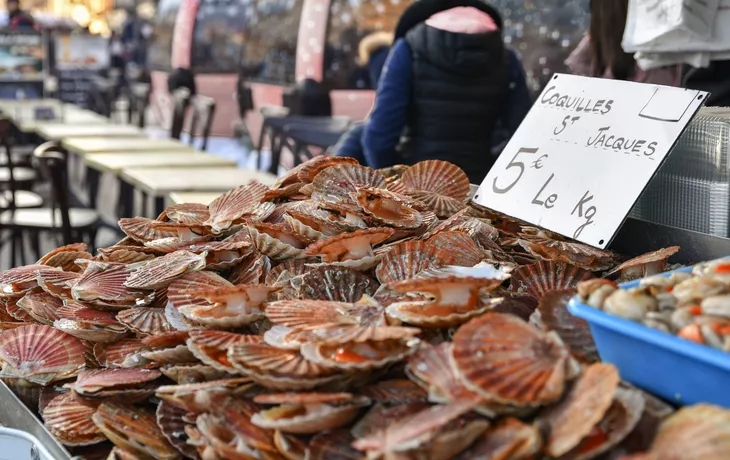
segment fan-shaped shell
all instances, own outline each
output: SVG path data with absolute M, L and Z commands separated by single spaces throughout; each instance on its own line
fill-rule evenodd
M 730 458 L 730 412 L 722 408 L 706 404 L 699 404 L 692 406 L 686 406 L 665 420 L 661 425 L 652 445 L 651 452 L 656 459 L 671 458 L 677 458 L 681 460 L 698 459 L 708 459 L 717 460 Z
M 427 160 L 418 163 L 407 169 L 402 175 L 400 181 L 408 190 L 429 192 L 453 198 L 460 201 L 464 201 L 470 196 L 470 183 L 467 175 L 457 166 L 448 162 L 439 160 Z
M 360 409 L 370 404 L 370 399 L 361 396 L 353 398 L 351 394 L 348 400 L 328 398 L 329 394 L 321 393 L 309 393 L 309 394 L 287 395 L 287 401 L 280 403 L 285 405 L 262 411 L 251 416 L 251 422 L 260 427 L 268 429 L 275 429 L 285 432 L 297 434 L 312 434 L 327 430 L 338 428 L 349 423 L 357 416 Z M 300 414 L 300 408 L 305 410 L 305 414 Z M 269 403 L 257 399 L 254 402 Z M 278 395 L 261 395 L 267 397 Z
M 172 446 L 185 457 L 190 458 L 197 458 L 196 448 L 186 443 L 189 438 L 185 432 L 185 428 L 193 425 L 186 422 L 184 419 L 188 412 L 184 409 L 178 407 L 164 400 L 158 405 L 156 412 L 156 421 L 163 435 Z
M 238 285 L 240 286 L 224 287 L 187 292 L 192 298 L 202 298 L 211 304 L 191 307 L 187 306 L 180 308 L 180 313 L 193 321 L 213 327 L 226 328 L 240 327 L 254 322 L 264 318 L 263 305 L 269 296 L 281 288 L 275 287 L 268 287 L 264 285 Z
M 238 371 L 247 374 L 254 372 L 281 376 L 304 377 L 312 378 L 332 375 L 333 372 L 318 364 L 304 359 L 298 351 L 278 349 L 262 343 L 236 343 L 228 350 L 228 359 Z
M 354 164 L 345 164 L 326 168 L 319 173 L 312 182 L 313 186 L 312 198 L 316 201 L 321 202 L 348 203 L 353 203 L 349 194 L 356 191 L 357 187 L 369 187 L 384 188 L 386 184 L 385 179 L 380 173 L 368 167 Z
M 566 398 L 557 405 L 549 410 L 544 419 L 550 428 L 550 435 L 546 443 L 546 451 L 553 457 L 559 457 L 567 453 L 577 446 L 592 430 L 602 419 L 611 406 L 619 384 L 619 374 L 615 367 L 609 364 L 597 363 L 586 368 L 573 387 Z
M 362 259 L 373 255 L 372 252 L 372 247 L 381 243 L 393 235 L 394 230 L 387 228 L 369 228 L 349 233 L 345 233 L 322 240 L 307 247 L 305 253 L 311 256 L 318 256 L 322 258 L 324 262 L 331 262 Z
M 305 441 L 294 435 L 289 435 L 279 431 L 275 431 L 274 436 L 274 442 L 280 454 L 287 460 L 305 460 L 308 447 L 307 443 Z
M 39 286 L 46 292 L 60 299 L 68 299 L 72 298 L 71 292 L 72 288 L 81 277 L 82 275 L 78 273 L 69 272 L 53 269 L 46 269 L 37 271 L 37 281 Z
M 423 209 L 431 211 L 440 218 L 448 218 L 468 207 L 462 202 L 453 198 L 429 192 L 413 191 L 405 191 L 404 193 L 411 198 L 421 204 L 418 205 Z
M 363 388 L 361 394 L 377 402 L 387 404 L 405 404 L 426 402 L 428 399 L 428 394 L 424 390 L 411 380 L 405 379 L 393 379 L 380 381 Z
M 616 255 L 609 251 L 599 249 L 580 243 L 553 240 L 546 238 L 532 238 L 520 240 L 520 245 L 527 251 L 534 256 L 540 259 L 570 264 L 592 271 L 602 271 L 612 267 L 616 259 Z
M 316 435 L 310 440 L 307 452 L 307 459 L 312 460 L 326 460 L 330 459 L 345 460 L 361 460 L 363 455 L 352 447 L 353 437 L 348 430 L 342 429 L 323 432 Z
M 235 344 L 242 343 L 260 343 L 262 339 L 258 336 L 240 334 L 217 331 L 190 331 L 190 337 L 187 341 L 188 348 L 200 361 L 217 369 L 223 371 L 234 374 L 238 372 L 233 366 L 228 358 L 228 352 Z
M 6 331 L 0 334 L 0 359 L 4 364 L 2 373 L 4 377 L 23 378 L 34 383 L 45 385 L 53 381 L 74 376 L 85 367 L 85 348 L 79 340 L 52 327 L 44 325 L 34 324 Z
M 545 404 L 557 400 L 562 394 L 565 386 L 567 363 L 570 356 L 564 346 L 514 316 L 497 313 L 488 313 L 481 317 L 474 319 L 459 329 L 454 337 L 453 358 L 467 388 L 487 399 L 522 406 L 532 406 Z
M 308 300 L 277 301 L 268 305 L 265 312 L 270 321 L 287 327 L 313 331 L 348 326 L 387 326 L 383 308 L 376 306 L 359 305 L 348 303 L 329 301 Z
M 537 306 L 537 301 L 534 297 L 527 295 L 512 294 L 498 290 L 493 294 L 496 295 L 503 296 L 503 300 L 492 308 L 492 312 L 511 314 L 527 322 Z
M 307 267 L 308 259 L 295 259 L 293 260 L 289 260 L 282 262 L 269 270 L 266 275 L 265 280 L 265 284 L 270 285 L 274 285 L 279 279 L 280 275 L 284 272 L 289 272 L 292 277 L 297 277 L 303 275 L 312 269 Z
M 313 181 L 320 172 L 328 168 L 339 165 L 358 165 L 357 161 L 353 158 L 345 157 L 319 156 L 302 164 L 300 168 L 298 168 L 297 175 L 298 180 L 305 183 L 309 183 Z
M 197 363 L 198 361 L 185 344 L 172 347 L 141 352 L 140 356 L 152 362 L 157 366 L 169 366 L 173 365 Z
M 326 238 L 325 234 L 305 224 L 288 214 L 284 214 L 282 218 L 285 223 L 293 230 L 291 231 L 301 238 L 314 242 L 321 240 Z
M 248 230 L 259 252 L 267 256 L 273 260 L 281 260 L 303 258 L 305 255 L 303 251 L 274 237 L 273 237 L 266 233 L 260 232 L 253 227 L 249 227 Z
M 302 345 L 300 353 L 308 360 L 328 368 L 346 371 L 370 371 L 382 368 L 405 359 L 418 348 L 419 339 L 385 339 L 377 341 L 366 341 L 337 344 L 313 343 L 309 342 Z
M 0 273 L 0 297 L 20 297 L 29 291 L 37 287 L 37 274 L 39 270 L 46 270 L 49 268 L 44 265 L 29 265 L 10 269 Z
M 335 214 L 325 210 L 314 207 L 306 209 L 290 209 L 287 212 L 293 219 L 312 230 L 320 233 L 327 237 L 334 236 L 344 232 L 351 232 L 364 227 L 363 225 L 358 225 L 354 222 L 348 221 Z
M 85 259 L 89 260 L 94 258 L 91 254 L 87 252 L 87 245 L 84 243 L 77 243 L 57 248 L 52 251 L 41 258 L 37 263 L 43 265 L 60 268 L 65 271 L 78 272 L 82 269 L 76 264 L 76 260 L 81 259 Z
M 476 459 L 487 460 L 525 460 L 537 457 L 542 449 L 542 438 L 538 427 L 527 424 L 515 418 L 504 419 L 489 429 L 468 449 L 460 454 L 455 460 L 472 460 Z
M 230 376 L 230 374 L 216 369 L 210 366 L 201 364 L 176 364 L 178 365 L 165 366 L 160 369 L 165 376 L 179 384 L 187 384 L 214 381 L 219 381 Z
M 87 268 L 81 277 L 71 289 L 74 300 L 92 302 L 98 307 L 100 306 L 113 309 L 122 309 L 139 304 L 144 295 L 129 289 L 124 284 L 132 272 L 130 266 L 122 264 L 99 262 L 93 262 Z
M 555 331 L 570 350 L 572 355 L 582 363 L 592 363 L 600 360 L 588 323 L 584 320 L 574 316 L 567 310 L 569 299 L 577 293 L 575 289 L 548 291 L 541 299 L 538 306 L 543 324 L 548 331 Z
M 201 270 L 205 267 L 206 253 L 198 255 L 188 251 L 177 251 L 147 262 L 131 274 L 123 285 L 132 289 L 145 289 L 150 290 L 164 287 L 168 285 L 177 278 L 187 273 Z
M 463 232 L 444 231 L 436 234 L 427 240 L 426 243 L 434 246 L 443 252 L 451 256 L 454 265 L 469 267 L 476 265 L 482 261 L 486 255 L 484 251 L 479 247 L 473 239 Z
M 228 278 L 233 285 L 246 284 L 260 284 L 270 270 L 270 259 L 257 251 L 253 251 L 239 264 L 230 271 Z
M 42 416 L 46 426 L 51 433 L 66 446 L 84 446 L 104 442 L 106 438 L 93 422 L 92 417 L 96 411 L 97 403 L 85 401 L 70 392 L 55 397 L 42 411 Z
M 151 260 L 155 258 L 155 255 L 142 252 L 124 249 L 120 249 L 109 252 L 100 253 L 100 260 L 106 262 L 111 262 L 125 264 L 133 264 Z
M 221 232 L 229 228 L 233 223 L 249 214 L 253 213 L 257 205 L 261 203 L 268 189 L 266 186 L 257 182 L 251 182 L 250 184 L 238 187 L 225 193 L 209 204 L 209 208 L 210 218 L 204 223 L 212 228 L 214 232 Z
M 422 225 L 423 219 L 419 211 L 413 208 L 419 204 L 405 196 L 399 195 L 382 188 L 366 187 L 358 188 L 356 192 L 351 193 L 351 197 L 357 204 L 363 212 L 379 221 L 391 226 L 403 228 L 417 228 Z
M 409 241 L 395 246 L 386 253 L 380 263 L 376 270 L 376 275 L 381 283 L 386 284 L 413 279 L 420 273 L 428 269 L 451 263 L 454 261 L 452 256 L 433 245 L 420 241 Z
M 140 456 L 164 460 L 173 460 L 179 458 L 179 454 L 168 442 L 157 425 L 154 413 L 140 408 L 112 403 L 103 403 L 92 417 L 93 421 L 109 440 L 119 447 Z
M 208 206 L 198 203 L 183 203 L 179 204 L 173 204 L 166 209 L 163 214 L 168 219 L 183 224 L 194 225 L 198 226 L 203 224 L 210 216 Z
M 118 223 L 121 230 L 129 237 L 135 241 L 142 243 L 159 239 L 178 236 L 178 232 L 174 231 L 164 231 L 158 230 L 153 227 L 154 220 L 140 217 L 136 217 L 132 218 L 121 218 Z
M 110 344 L 100 343 L 95 344 L 93 351 L 95 358 L 103 367 L 112 368 L 149 368 L 156 367 L 148 360 L 142 357 L 142 353 L 149 351 L 149 347 L 145 346 L 141 339 L 123 339 Z
M 631 259 L 621 264 L 613 269 L 605 275 L 608 278 L 618 278 L 619 282 L 625 282 L 657 274 L 662 272 L 669 258 L 680 250 L 680 246 L 672 246 L 644 254 Z
M 122 311 L 117 314 L 117 320 L 135 333 L 142 335 L 153 335 L 173 331 L 172 327 L 166 319 L 164 309 L 144 307 L 139 307 Z
M 72 386 L 75 393 L 88 398 L 101 398 L 105 399 L 114 398 L 126 403 L 130 403 L 143 401 L 153 394 L 157 385 L 153 382 L 163 375 L 158 370 L 136 369 L 94 369 L 83 371 Z
M 589 271 L 567 264 L 549 261 L 539 261 L 537 263 L 520 267 L 512 272 L 510 287 L 510 291 L 518 293 L 527 294 L 539 300 L 547 291 L 574 288 L 580 282 L 594 277 Z
M 16 302 L 16 305 L 24 310 L 37 321 L 43 324 L 50 325 L 60 317 L 57 312 L 58 308 L 62 307 L 63 303 L 60 299 L 56 298 L 45 292 L 28 293 Z
M 302 276 L 297 290 L 300 298 L 305 299 L 322 300 L 353 303 L 359 300 L 364 295 L 373 295 L 380 285 L 371 277 L 363 273 L 344 267 L 333 267 L 323 266 L 310 271 Z

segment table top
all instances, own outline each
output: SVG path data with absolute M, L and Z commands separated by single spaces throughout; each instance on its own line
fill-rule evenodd
M 47 140 L 59 140 L 69 137 L 98 137 L 102 136 L 109 137 L 146 137 L 146 133 L 142 130 L 134 126 L 126 125 L 109 124 L 105 125 L 77 124 L 78 125 L 53 122 L 47 123 L 39 123 L 35 128 L 36 133 Z
M 173 192 L 168 195 L 171 204 L 192 203 L 198 203 L 208 205 L 222 194 L 219 192 Z
M 177 168 L 161 173 L 160 168 L 126 168 L 122 170 L 121 177 L 134 187 L 151 195 L 158 196 L 166 195 L 172 192 L 223 192 L 255 180 L 270 186 L 277 180 L 276 176 L 259 171 L 229 167 L 221 168 L 207 168 L 203 170 L 194 166 L 194 168 Z
M 142 153 L 129 152 L 89 154 L 84 156 L 84 162 L 89 166 L 101 172 L 119 173 L 122 169 L 133 167 L 156 168 L 201 167 L 236 167 L 236 162 L 215 155 L 199 152 L 175 151 L 167 151 L 163 153 L 156 152 Z M 175 173 L 171 170 L 170 175 Z
M 142 137 L 110 138 L 105 137 L 67 137 L 62 140 L 61 144 L 67 150 L 75 153 L 84 155 L 92 153 L 121 152 L 152 152 L 170 151 L 173 153 L 188 152 L 186 153 L 199 153 L 200 151 L 175 139 L 157 139 Z

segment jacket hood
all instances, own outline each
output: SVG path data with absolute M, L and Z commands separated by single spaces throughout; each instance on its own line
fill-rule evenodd
M 410 30 L 427 20 L 434 15 L 440 12 L 460 7 L 470 7 L 486 13 L 493 19 L 498 29 L 502 30 L 503 22 L 498 10 L 484 0 L 416 0 L 405 10 L 399 19 L 395 31 L 395 39 L 404 38 Z
M 488 14 L 473 7 L 456 7 L 433 15 L 425 21 L 425 25 L 441 30 L 455 33 L 476 34 L 498 31 L 498 27 L 494 19 Z
M 360 41 L 358 51 L 360 65 L 367 65 L 369 62 L 373 54 L 378 50 L 384 48 L 388 48 L 393 44 L 394 34 L 388 32 L 380 31 L 369 34 Z

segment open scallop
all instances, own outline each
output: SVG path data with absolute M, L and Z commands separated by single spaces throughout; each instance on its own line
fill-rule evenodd
M 264 318 L 263 305 L 271 294 L 281 289 L 262 285 L 240 285 L 238 286 L 185 292 L 189 297 L 206 300 L 207 305 L 183 306 L 179 310 L 182 315 L 193 321 L 209 326 L 229 329 L 244 326 Z
M 323 262 L 335 265 L 340 265 L 359 270 L 368 270 L 374 267 L 379 263 L 379 259 L 373 252 L 373 247 L 390 238 L 395 230 L 387 228 L 370 228 L 349 233 L 345 233 L 322 240 L 307 247 L 305 252 L 308 256 L 320 256 Z

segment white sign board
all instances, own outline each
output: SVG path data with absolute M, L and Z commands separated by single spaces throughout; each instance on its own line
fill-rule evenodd
M 474 198 L 475 203 L 602 249 L 608 245 L 646 186 L 708 95 L 704 92 L 646 84 L 556 74 L 550 81 L 482 183 Z

